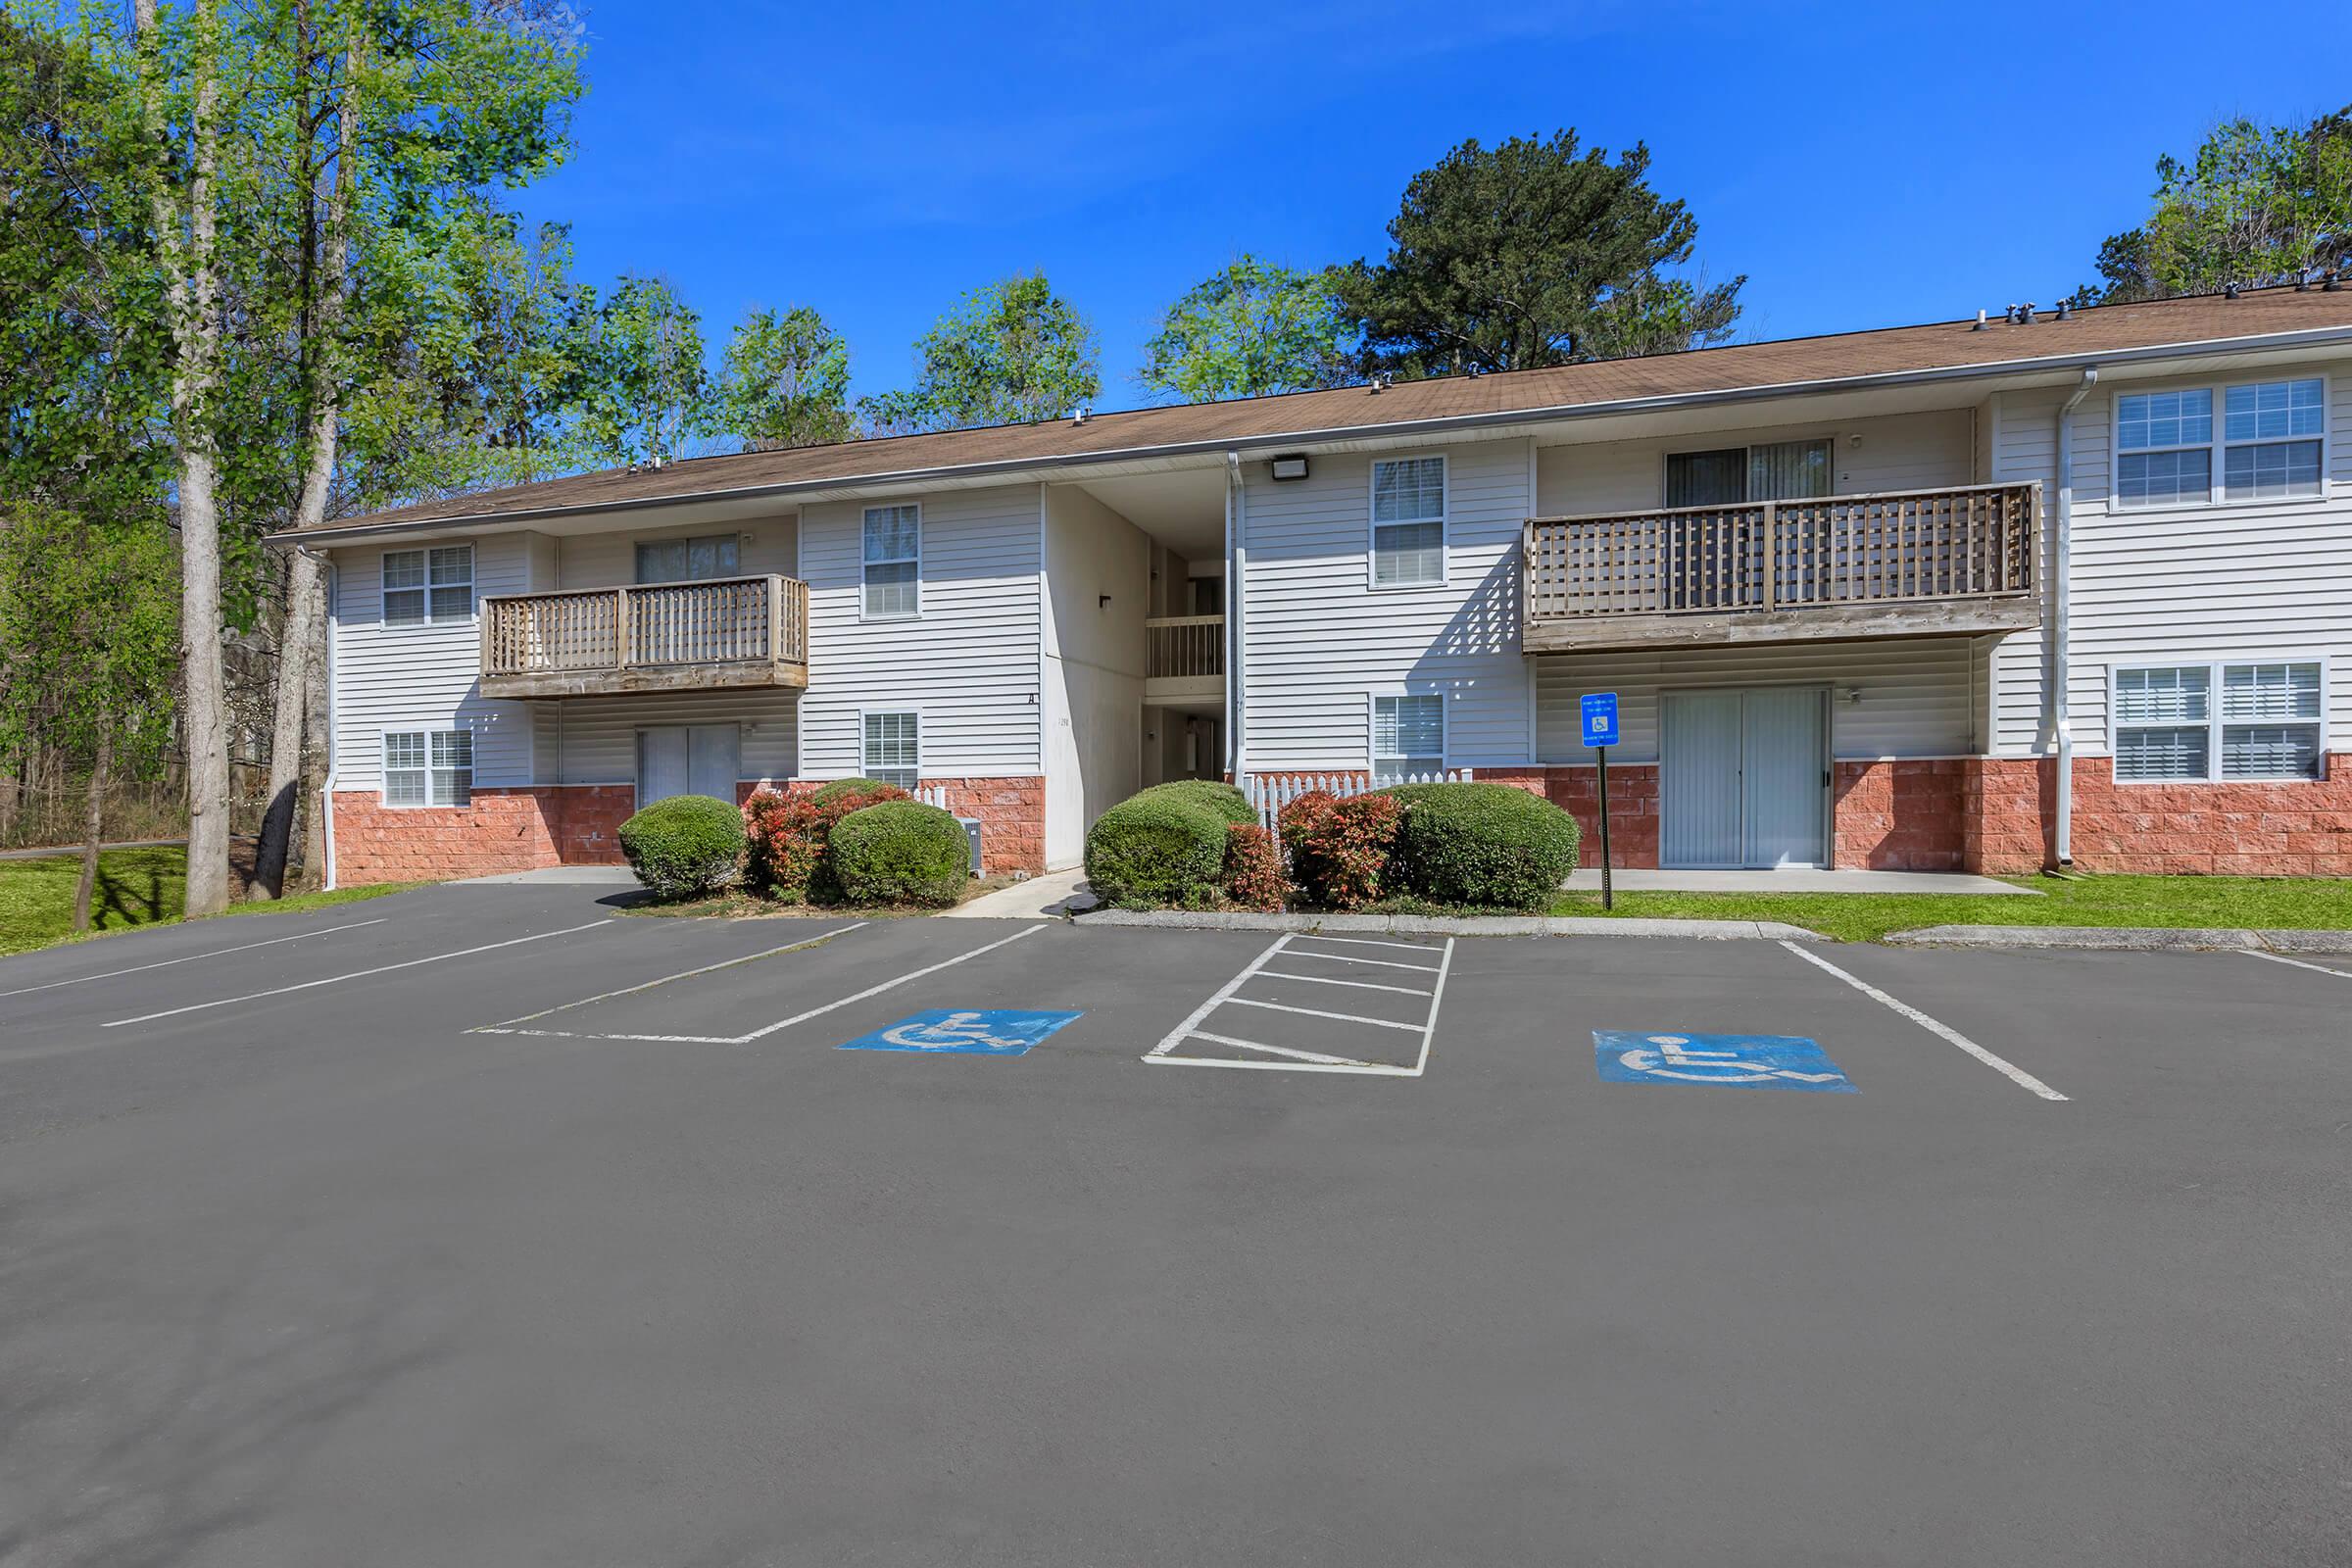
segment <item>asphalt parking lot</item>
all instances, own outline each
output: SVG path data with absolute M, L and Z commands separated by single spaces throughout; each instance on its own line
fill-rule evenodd
M 620 918 L 588 888 L 439 888 L 311 913 L 207 922 L 0 959 L 0 1564 L 2343 1564 L 2352 1558 L 2352 961 L 2291 965 L 2238 955 L 1995 954 L 1742 942 L 1303 938 L 981 921 Z

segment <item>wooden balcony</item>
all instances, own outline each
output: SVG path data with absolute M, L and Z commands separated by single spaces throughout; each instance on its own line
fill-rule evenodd
M 486 598 L 481 601 L 480 689 L 483 697 L 532 699 L 694 690 L 807 686 L 808 587 L 802 580 L 768 575 Z
M 1145 701 L 1152 705 L 1196 708 L 1202 704 L 1221 705 L 1224 699 L 1225 618 L 1222 614 L 1148 618 L 1146 624 L 1148 647 Z
M 1523 647 L 1529 653 L 1873 637 L 1962 635 L 2034 628 L 2042 620 L 2036 586 L 2038 485 L 2021 484 L 1859 495 L 1623 514 L 1531 519 L 1525 524 Z

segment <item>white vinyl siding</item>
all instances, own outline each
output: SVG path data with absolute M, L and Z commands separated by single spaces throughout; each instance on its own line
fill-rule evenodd
M 2177 506 L 2121 506 L 2113 494 L 2118 402 L 2143 392 L 2215 388 L 2216 444 L 2227 434 L 2227 385 L 2202 378 L 2095 389 L 2076 411 L 2070 704 L 2077 753 L 2096 757 L 2110 748 L 2110 670 L 2117 666 L 2291 659 L 2326 661 L 2329 677 L 2320 700 L 2329 736 L 2352 734 L 2352 622 L 2344 609 L 2352 600 L 2352 363 L 2336 362 L 2294 379 L 2323 382 L 2328 394 L 2321 493 L 2295 500 L 2195 500 Z M 2066 389 L 2002 394 L 1987 407 L 1992 482 L 2038 480 L 2044 485 L 2044 564 L 2051 560 L 2048 522 L 2055 504 L 2055 414 Z M 2053 744 L 2045 712 L 2046 633 L 2033 630 L 1998 639 L 1991 661 L 1995 752 L 2009 756 L 2047 755 Z
M 469 621 L 473 614 L 473 553 L 470 546 L 459 545 L 383 552 L 379 564 L 382 622 L 387 626 L 408 626 Z
M 864 776 L 913 792 L 920 778 L 920 715 L 912 710 L 868 711 L 861 714 L 862 752 L 859 772 Z
M 384 805 L 400 807 L 463 807 L 470 804 L 472 773 L 472 735 L 467 729 L 429 731 L 386 732 L 382 738 L 382 798 Z
M 1382 588 L 1442 585 L 1446 579 L 1446 464 L 1443 456 L 1396 460 L 1378 460 L 1372 464 L 1372 582 Z
M 335 551 L 332 644 L 335 788 L 369 793 L 383 791 L 383 735 L 463 728 L 470 732 L 474 787 L 512 787 L 532 784 L 537 721 L 532 703 L 484 701 L 478 694 L 479 633 L 474 619 L 385 624 L 382 589 L 384 555 L 403 553 L 359 546 Z M 531 578 L 534 534 L 486 537 L 468 551 L 473 581 L 469 594 L 515 594 L 546 585 Z
M 806 508 L 802 528 L 802 574 L 810 586 L 811 685 L 800 703 L 803 778 L 854 777 L 861 771 L 860 709 L 920 709 L 924 765 L 932 778 L 1040 776 L 1042 723 L 1041 487 L 1030 484 L 945 492 L 923 498 L 921 561 L 927 586 L 919 618 L 868 619 L 863 615 L 863 508 L 854 503 L 829 503 Z
M 2274 661 L 2118 667 L 2114 672 L 2112 714 L 2115 777 L 2122 783 L 2313 779 L 2319 775 L 2325 745 L 2323 700 L 2326 665 L 2320 662 Z
M 1974 420 L 1966 408 L 1846 419 L 1828 432 L 1820 424 L 1760 426 L 1709 434 L 1541 446 L 1538 514 L 1574 515 L 1613 511 L 1643 512 L 1664 507 L 1668 456 L 1708 449 L 1747 451 L 1828 439 L 1831 494 L 1856 494 L 1967 485 L 1980 477 L 1973 451 Z
M 736 726 L 740 735 L 736 783 L 777 782 L 797 777 L 799 692 L 774 689 L 720 690 L 655 693 L 538 702 L 531 709 L 543 719 L 539 783 L 622 785 L 637 779 L 638 735 L 649 728 L 671 725 L 700 726 L 724 723 Z
M 1392 784 L 1409 777 L 1440 772 L 1445 766 L 1445 708 L 1443 696 L 1435 694 L 1375 695 L 1372 710 L 1371 774 L 1376 785 Z
M 1456 444 L 1446 455 L 1447 582 L 1407 594 L 1374 588 L 1368 567 L 1371 458 L 1353 453 L 1316 457 L 1308 479 L 1274 483 L 1263 461 L 1246 466 L 1241 524 L 1248 557 L 1242 585 L 1248 651 L 1245 670 L 1245 764 L 1250 770 L 1363 768 L 1372 693 L 1411 690 L 1445 698 L 1447 764 L 1459 768 L 1525 762 L 1530 746 L 1527 671 L 1519 650 L 1516 586 L 1521 532 L 1529 511 L 1530 453 L 1527 441 L 1514 439 Z
M 865 509 L 862 515 L 862 613 L 869 619 L 912 617 L 921 610 L 921 516 L 919 504 Z

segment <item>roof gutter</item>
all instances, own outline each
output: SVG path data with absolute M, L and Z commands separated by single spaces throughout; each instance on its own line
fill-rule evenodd
M 2061 869 L 2072 865 L 2071 839 L 2074 748 L 2070 722 L 2071 637 L 2071 535 L 2073 515 L 2073 414 L 2098 380 L 2099 367 L 2084 367 L 2080 383 L 2058 409 L 2055 433 L 2057 479 L 2053 534 L 2052 635 L 2050 640 L 2049 708 L 2057 754 L 2054 857 Z
M 384 524 L 356 520 L 348 526 L 272 534 L 271 541 L 338 539 L 630 512 L 691 503 L 803 496 L 832 491 L 912 486 L 940 480 L 1033 475 L 1038 471 L 1155 458 L 1231 455 L 1309 444 L 1448 433 L 1531 422 L 1694 409 L 1838 391 L 1861 391 L 2163 360 L 2352 342 L 2352 324 L 2245 337 L 1781 383 L 1589 403 L 1555 405 L 1179 442 L 748 485 L 586 504 L 485 514 L 460 514 Z

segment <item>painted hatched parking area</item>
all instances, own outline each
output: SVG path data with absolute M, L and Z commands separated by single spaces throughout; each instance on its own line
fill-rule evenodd
M 1290 933 L 1278 939 L 1162 1038 L 1143 1059 L 1152 1063 L 1419 1077 L 1425 1071 L 1454 950 L 1453 938 L 1415 941 Z

